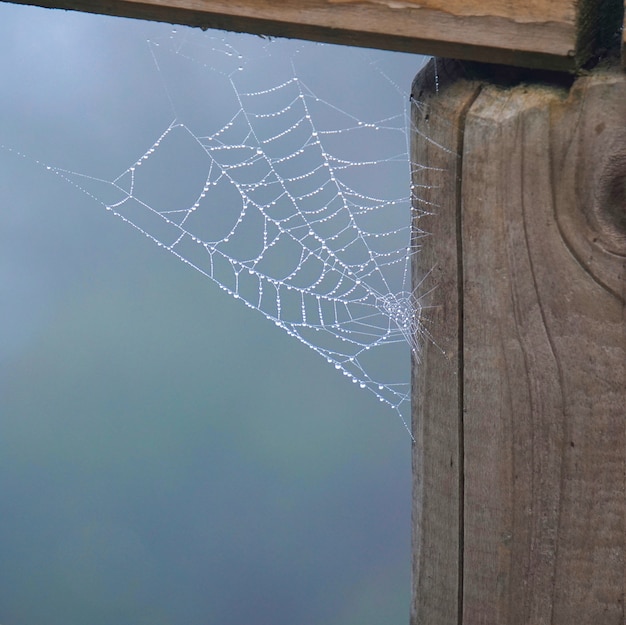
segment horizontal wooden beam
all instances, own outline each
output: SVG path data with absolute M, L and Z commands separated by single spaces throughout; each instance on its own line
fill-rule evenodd
M 535 0 L 531 2 L 513 2 L 505 0 L 283 0 L 279 2 L 272 0 L 18 0 L 19 3 L 113 15 L 210 28 L 313 40 L 426 54 L 444 57 L 571 72 L 585 64 L 609 38 L 619 32 L 623 0 Z

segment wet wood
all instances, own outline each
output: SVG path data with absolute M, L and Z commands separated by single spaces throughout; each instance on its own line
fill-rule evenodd
M 521 66 L 571 71 L 581 66 L 618 31 L 621 0 L 534 0 L 530 2 L 512 2 L 508 0 L 283 0 L 279 2 L 272 0 L 28 0 L 23 3 L 211 28 L 314 40 Z
M 443 118 L 438 124 L 461 124 L 457 135 L 463 137 L 460 164 L 449 171 L 452 179 L 461 171 L 454 200 L 446 193 L 442 208 L 416 224 L 448 233 L 444 247 L 454 247 L 459 260 L 438 265 L 439 235 L 424 239 L 425 254 L 432 244 L 434 270 L 419 289 L 429 291 L 428 303 L 446 312 L 431 315 L 430 332 L 443 351 L 427 345 L 423 367 L 416 366 L 416 392 L 433 393 L 437 399 L 425 413 L 423 400 L 416 404 L 417 437 L 430 437 L 414 447 L 416 474 L 434 449 L 442 463 L 442 439 L 459 473 L 434 467 L 415 479 L 416 534 L 413 624 L 444 625 L 451 623 L 497 625 L 540 623 L 559 625 L 582 623 L 623 624 L 626 576 L 626 76 L 617 67 L 579 79 L 572 88 L 529 85 L 502 87 L 485 83 L 476 97 L 476 84 L 463 79 L 430 95 L 429 120 Z M 459 580 L 458 590 L 448 583 L 431 605 L 432 578 Z M 455 510 L 460 510 L 457 541 L 438 541 L 443 526 L 450 534 Z M 450 112 L 449 90 L 474 101 L 464 116 L 465 102 Z M 433 162 L 416 141 L 414 159 L 427 165 Z M 441 606 L 457 604 L 459 618 L 454 620 Z M 451 360 L 459 369 L 458 381 L 445 371 Z M 432 506 L 430 501 L 448 495 L 456 501 Z M 457 358 L 451 358 L 450 346 L 460 343 Z M 458 443 L 448 440 L 457 423 Z M 441 418 L 447 424 L 440 430 L 435 423 Z M 446 208 L 456 203 L 456 216 Z M 453 317 L 461 320 L 455 334 Z M 417 118 L 418 134 L 425 120 Z M 423 432 L 425 420 L 434 425 Z

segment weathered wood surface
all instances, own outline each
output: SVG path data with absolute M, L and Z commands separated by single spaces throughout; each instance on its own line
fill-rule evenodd
M 624 69 L 626 70 L 626 0 L 624 0 L 623 24 L 622 27 L 622 41 L 621 45 L 622 57 L 622 64 Z
M 438 56 L 559 70 L 573 70 L 585 63 L 597 49 L 607 45 L 608 33 L 618 33 L 622 0 L 534 0 L 530 2 L 513 2 L 509 0 L 281 0 L 136 0 L 16 0 L 23 3 L 197 26 L 413 52 Z
M 420 254 L 413 257 L 412 272 L 419 292 L 435 289 L 422 298 L 427 332 L 436 331 L 438 339 L 424 341 L 419 361 L 413 363 L 413 370 L 423 374 L 414 378 L 412 390 L 414 449 L 412 465 L 413 474 L 412 545 L 414 560 L 411 623 L 457 623 L 458 593 L 461 586 L 459 560 L 462 513 L 460 460 L 462 439 L 459 418 L 462 390 L 462 355 L 459 335 L 462 313 L 458 296 L 460 287 L 458 229 L 457 217 L 459 213 L 457 182 L 460 174 L 463 118 L 480 90 L 480 84 L 467 81 L 454 83 L 447 70 L 455 63 L 439 60 L 434 74 L 435 64 L 431 62 L 413 84 L 412 137 L 412 152 L 425 167 L 415 167 L 413 174 L 414 207 L 420 217 L 418 223 L 422 247 Z M 431 90 L 436 83 L 444 96 L 440 98 Z M 431 109 L 430 102 L 434 96 L 437 100 L 438 110 Z
M 430 167 L 449 161 L 448 179 L 437 201 L 435 190 L 426 199 L 441 205 L 416 225 L 434 233 L 426 240 L 415 278 L 432 269 L 420 287 L 432 309 L 426 311 L 435 345 L 426 345 L 422 365 L 415 368 L 415 403 L 414 578 L 412 625 L 623 624 L 626 579 L 626 77 L 618 68 L 579 79 L 572 87 L 482 85 L 466 79 L 440 80 L 438 93 L 419 85 L 425 102 L 415 114 L 414 160 Z M 418 136 L 421 131 L 434 137 L 453 136 L 447 147 L 460 145 L 460 162 L 440 154 Z

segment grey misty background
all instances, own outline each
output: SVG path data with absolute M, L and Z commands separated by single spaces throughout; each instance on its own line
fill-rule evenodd
M 114 217 L 96 202 L 31 160 L 112 180 L 132 164 L 173 120 L 172 107 L 164 89 L 164 80 L 184 121 L 228 113 L 229 95 L 202 91 L 202 74 L 156 71 L 146 39 L 168 40 L 172 26 L 0 4 L 2 96 L 0 105 L 0 229 L 0 621 L 3 625 L 166 624 L 377 625 L 407 622 L 410 590 L 410 438 L 395 414 L 340 375 L 321 358 Z M 294 43 L 320 72 L 309 77 L 340 108 L 368 119 L 390 96 L 390 90 L 373 90 L 363 57 L 383 68 L 407 92 L 423 58 Z M 268 43 L 257 37 L 212 33 L 231 42 L 245 60 Z M 408 378 L 408 354 L 404 362 L 381 363 Z M 265 71 L 281 82 L 280 67 L 268 64 Z M 389 180 L 389 185 L 408 185 L 408 178 Z M 6 147 L 28 154 L 23 159 Z

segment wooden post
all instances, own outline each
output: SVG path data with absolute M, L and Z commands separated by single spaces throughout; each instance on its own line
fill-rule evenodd
M 624 0 L 623 20 L 622 25 L 622 39 L 621 43 L 622 63 L 623 68 L 626 70 L 626 0 Z
M 415 207 L 429 212 L 417 219 L 417 228 L 431 233 L 415 263 L 416 284 L 428 295 L 424 315 L 434 342 L 426 345 L 415 371 L 414 593 L 411 625 L 624 624 L 626 574 L 626 77 L 617 66 L 578 79 L 572 87 L 522 84 L 503 86 L 470 79 L 473 68 L 439 60 L 439 82 L 432 81 L 433 63 L 416 79 L 415 88 L 413 160 L 426 167 L 415 172 L 414 183 L 432 188 Z

